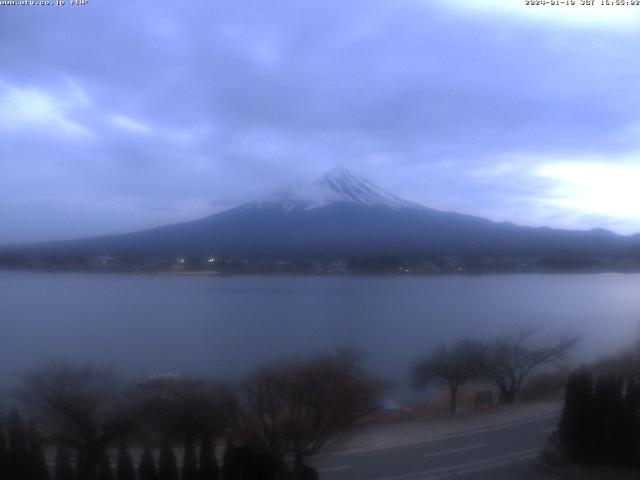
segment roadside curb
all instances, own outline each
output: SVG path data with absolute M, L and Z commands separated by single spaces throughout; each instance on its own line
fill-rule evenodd
M 568 478 L 576 480 L 581 480 L 583 477 L 562 467 L 556 466 L 549 463 L 545 462 L 538 457 L 535 462 L 543 469 L 550 472 L 561 476 L 565 478 Z

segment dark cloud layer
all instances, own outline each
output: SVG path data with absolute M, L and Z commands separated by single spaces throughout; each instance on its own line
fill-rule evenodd
M 123 231 L 198 217 L 269 192 L 292 181 L 313 177 L 336 164 L 350 167 L 397 194 L 428 205 L 524 223 L 588 227 L 599 225 L 625 231 L 640 230 L 640 215 L 622 211 L 617 202 L 634 202 L 634 189 L 618 189 L 616 196 L 594 184 L 640 175 L 637 135 L 640 131 L 638 115 L 636 28 L 601 25 L 597 19 L 577 23 L 531 18 L 516 9 L 506 12 L 489 6 L 481 15 L 454 2 L 327 0 L 320 2 L 269 1 L 161 2 L 92 0 L 85 7 L 0 7 L 0 223 L 0 242 L 61 238 Z M 599 204 L 595 195 L 608 197 Z

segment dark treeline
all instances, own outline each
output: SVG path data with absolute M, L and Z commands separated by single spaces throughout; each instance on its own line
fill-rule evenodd
M 358 357 L 348 352 L 337 352 L 300 361 L 279 363 L 258 369 L 239 387 L 233 388 L 215 382 L 169 375 L 153 376 L 138 382 L 126 383 L 108 368 L 59 364 L 49 364 L 28 372 L 16 394 L 18 409 L 0 420 L 0 479 L 23 480 L 302 480 L 317 478 L 317 473 L 304 462 L 307 458 L 320 452 L 332 436 L 352 426 L 371 411 L 379 391 L 379 384 L 360 368 Z M 223 455 L 216 455 L 215 441 L 224 438 L 226 442 Z M 48 466 L 44 450 L 49 452 Z
M 142 454 L 137 470 L 126 443 L 120 442 L 115 459 L 109 458 L 107 449 L 101 452 L 95 469 L 89 473 L 81 451 L 73 451 L 74 462 L 67 448 L 61 442 L 57 444 L 52 469 L 47 464 L 42 441 L 32 426 L 27 430 L 20 414 L 12 412 L 7 422 L 0 422 L 0 478 L 11 480 L 79 480 L 87 479 L 106 480 L 215 480 L 222 478 L 211 442 L 206 437 L 202 439 L 198 455 L 193 441 L 188 440 L 185 446 L 182 461 L 179 463 L 172 446 L 168 441 L 163 441 L 157 460 L 147 446 Z M 224 469 L 242 472 L 246 467 L 239 462 L 226 463 Z M 8 441 L 4 436 L 8 431 Z M 224 455 L 227 460 L 232 456 Z
M 27 426 L 20 415 L 14 412 L 9 417 L 7 421 L 0 423 L 0 478 L 7 479 L 46 480 L 50 478 L 44 454 L 44 450 L 38 432 L 33 424 Z
M 568 380 L 564 407 L 557 435 L 556 441 L 558 448 L 569 461 L 578 464 L 592 464 L 640 467 L 640 345 L 636 352 L 630 352 L 590 367 L 582 367 L 571 374 Z
M 38 254 L 17 251 L 12 253 L 0 253 L 0 269 L 15 269 L 47 271 L 132 272 L 213 272 L 219 274 L 381 274 L 473 274 L 496 273 L 546 273 L 569 272 L 640 271 L 640 258 L 633 256 L 600 258 L 559 254 L 551 256 L 484 256 L 452 255 L 446 256 L 428 255 L 416 256 L 380 254 L 376 255 L 276 257 L 266 256 L 246 256 L 184 255 L 156 257 L 145 255 L 84 255 L 52 251 Z

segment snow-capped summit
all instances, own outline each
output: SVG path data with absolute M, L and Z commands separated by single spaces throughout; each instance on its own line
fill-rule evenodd
M 385 191 L 364 178 L 342 167 L 336 167 L 323 175 L 315 181 L 313 185 L 317 187 L 332 193 L 336 197 L 337 201 L 367 205 L 382 205 L 394 208 L 407 207 L 415 207 L 417 205 L 399 198 Z
M 417 204 L 401 199 L 389 193 L 362 177 L 342 167 L 335 167 L 311 183 L 286 190 L 264 201 L 258 203 L 262 206 L 268 206 L 281 205 L 284 211 L 299 210 L 309 210 L 333 204 L 353 204 L 365 206 L 383 206 L 395 209 L 400 208 L 422 208 Z

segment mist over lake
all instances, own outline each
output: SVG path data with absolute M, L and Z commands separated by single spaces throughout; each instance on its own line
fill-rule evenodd
M 128 374 L 139 375 L 170 372 L 217 377 L 233 381 L 264 362 L 325 352 L 337 347 L 355 348 L 365 354 L 366 366 L 386 379 L 401 384 L 406 381 L 410 363 L 440 343 L 467 336 L 481 339 L 507 332 L 520 325 L 539 325 L 542 337 L 574 332 L 584 336 L 575 360 L 592 358 L 630 344 L 637 339 L 640 317 L 639 274 L 562 275 L 422 276 L 295 276 L 182 277 L 155 275 L 59 274 L 2 271 L 0 275 L 0 385 L 4 390 L 14 382 L 16 373 L 50 359 L 110 363 Z

